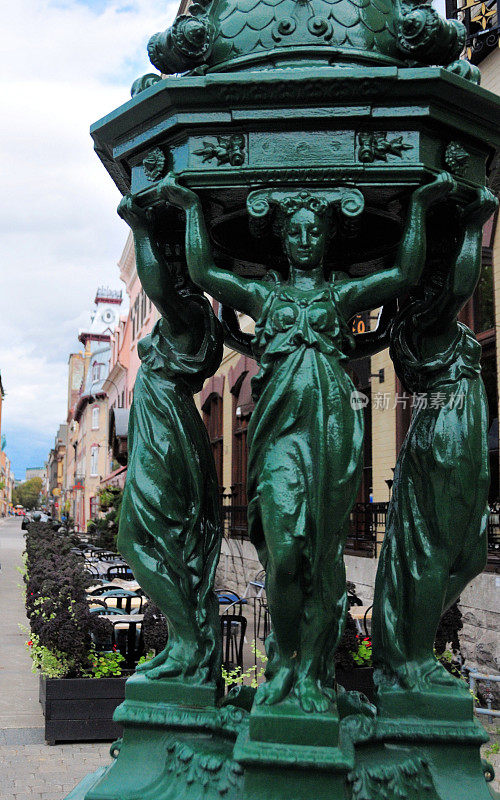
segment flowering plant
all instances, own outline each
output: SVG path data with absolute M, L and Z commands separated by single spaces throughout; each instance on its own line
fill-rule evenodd
M 361 640 L 358 634 L 359 645 L 357 651 L 350 652 L 355 663 L 359 666 L 372 666 L 372 644 L 369 637 L 365 637 Z

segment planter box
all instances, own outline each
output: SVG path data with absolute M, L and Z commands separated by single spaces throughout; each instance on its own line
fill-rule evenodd
M 72 679 L 40 677 L 39 690 L 39 698 L 45 718 L 45 739 L 48 744 L 66 741 L 76 741 L 113 740 L 121 736 L 122 730 L 121 726 L 113 722 L 112 717 L 115 709 L 124 699 L 127 676 L 114 678 L 78 678 Z
M 374 700 L 373 667 L 360 667 L 347 670 L 337 667 L 336 672 L 336 677 L 339 684 L 349 691 L 354 691 L 363 692 L 373 704 Z

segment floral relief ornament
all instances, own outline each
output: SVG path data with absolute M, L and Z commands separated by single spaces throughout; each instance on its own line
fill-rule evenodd
M 452 174 L 454 174 L 463 177 L 465 174 L 470 155 L 457 141 L 451 141 L 446 148 L 444 159 L 446 166 Z
M 366 163 L 371 163 L 376 160 L 387 161 L 388 154 L 402 158 L 403 151 L 412 150 L 414 146 L 403 141 L 403 136 L 399 136 L 389 140 L 386 132 L 360 132 L 358 135 L 359 146 L 358 157 L 361 162 Z
M 194 151 L 194 155 L 202 157 L 203 164 L 216 158 L 218 166 L 225 164 L 229 164 L 232 166 L 242 166 L 245 159 L 245 138 L 243 134 L 234 134 L 223 136 L 216 136 L 217 142 L 203 141 L 203 148 Z
M 164 152 L 158 147 L 153 149 L 147 154 L 142 163 L 146 177 L 149 181 L 155 181 L 162 177 L 165 173 L 166 159 Z

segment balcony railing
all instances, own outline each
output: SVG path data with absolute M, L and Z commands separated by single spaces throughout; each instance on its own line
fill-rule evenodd
M 239 505 L 234 503 L 234 496 L 230 494 L 226 494 L 222 496 L 222 505 L 221 509 L 224 534 L 227 537 L 234 539 L 248 539 L 247 505 Z
M 477 65 L 499 45 L 498 0 L 488 0 L 484 2 L 480 0 L 446 0 L 446 17 L 456 19 L 464 24 L 467 32 L 466 41 L 466 50 L 465 55 L 470 62 Z
M 376 503 L 356 503 L 350 515 L 349 524 L 349 528 L 345 551 L 348 554 L 359 555 L 369 557 L 375 557 L 376 553 L 377 531 L 383 536 L 385 528 L 388 503 L 384 502 Z
M 345 550 L 346 554 L 356 555 L 368 557 L 375 557 L 377 553 L 377 535 L 381 541 L 385 531 L 388 505 L 387 501 L 377 503 L 356 503 L 349 517 L 349 528 Z M 235 505 L 231 494 L 222 495 L 222 515 L 224 535 L 230 538 L 242 540 L 248 538 L 247 505 Z M 490 503 L 491 511 L 488 522 L 487 536 L 488 542 L 488 571 L 500 572 L 500 501 Z

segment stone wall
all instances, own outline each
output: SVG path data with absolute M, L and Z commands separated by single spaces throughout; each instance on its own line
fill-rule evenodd
M 216 577 L 216 588 L 224 588 L 232 590 L 241 596 L 245 593 L 249 581 L 254 579 L 257 573 L 261 571 L 262 567 L 259 561 L 254 546 L 247 540 L 223 538 L 220 559 Z
M 463 616 L 464 627 L 460 634 L 461 643 L 467 666 L 476 666 L 481 672 L 499 674 L 500 670 L 500 609 L 499 598 L 500 576 L 492 573 L 481 573 L 466 589 L 462 594 L 460 606 Z
M 500 575 L 484 572 L 471 582 L 462 594 L 460 605 L 463 616 L 464 627 L 460 633 L 461 649 L 466 660 L 465 665 L 470 668 L 476 668 L 483 673 L 500 674 L 500 605 L 499 601 Z M 378 560 L 346 555 L 346 564 L 347 580 L 355 582 L 357 593 L 364 605 L 372 605 L 375 580 Z

